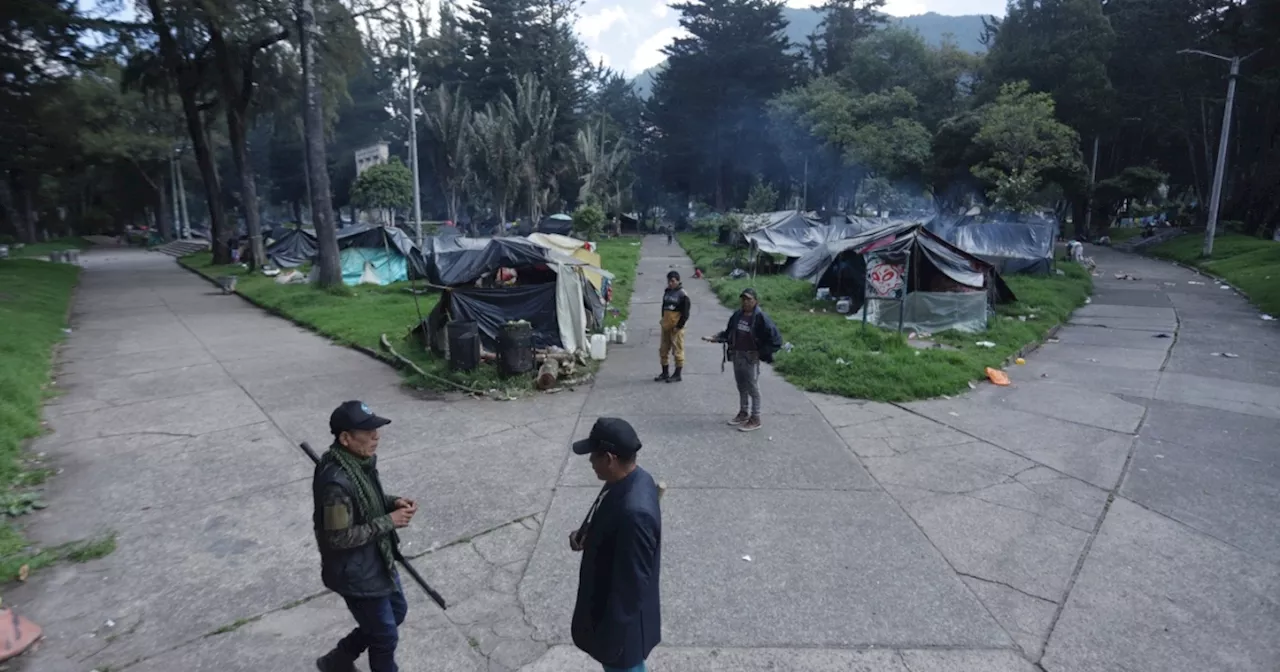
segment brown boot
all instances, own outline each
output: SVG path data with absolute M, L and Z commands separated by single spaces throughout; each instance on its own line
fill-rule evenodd
M 736 426 L 741 425 L 749 420 L 749 414 L 745 411 L 740 411 L 734 418 L 728 421 L 729 426 Z
M 758 430 L 761 426 L 761 422 L 759 416 L 753 416 L 748 417 L 748 420 L 739 427 L 739 431 L 748 432 Z

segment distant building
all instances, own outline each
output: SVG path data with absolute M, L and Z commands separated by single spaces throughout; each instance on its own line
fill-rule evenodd
M 383 164 L 387 163 L 389 159 L 389 145 L 385 142 L 380 142 L 369 146 L 358 149 L 354 152 L 358 176 L 371 166 Z

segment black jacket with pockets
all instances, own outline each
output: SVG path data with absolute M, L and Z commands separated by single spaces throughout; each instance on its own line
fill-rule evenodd
M 388 515 L 380 515 L 371 520 L 360 509 L 356 486 L 335 459 L 326 452 L 314 471 L 313 484 L 314 512 L 313 523 L 321 558 L 323 585 L 343 597 L 368 598 L 390 595 L 398 590 L 392 571 L 386 564 L 377 546 L 377 540 L 384 534 L 392 535 L 393 544 L 398 544 L 398 537 Z M 350 517 L 348 528 L 337 532 L 325 529 L 325 506 L 344 501 L 348 508 Z M 374 458 L 367 468 L 379 496 L 383 497 L 385 510 L 391 512 L 395 498 L 386 496 L 379 479 Z
M 578 589 L 571 628 L 573 643 L 602 665 L 626 669 L 640 664 L 661 640 L 661 625 L 659 586 L 661 538 L 661 518 L 657 486 L 650 474 L 638 467 L 629 476 L 607 487 L 610 491 L 601 502 L 587 529 L 581 561 Z

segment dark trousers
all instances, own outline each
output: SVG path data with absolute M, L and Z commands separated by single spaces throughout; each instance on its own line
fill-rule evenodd
M 396 577 L 397 591 L 390 595 L 376 598 L 344 598 L 350 611 L 357 623 L 357 627 L 337 644 L 337 650 L 342 657 L 353 663 L 367 649 L 370 672 L 399 672 L 394 658 L 398 640 L 398 626 L 404 622 L 408 607 L 398 576 Z

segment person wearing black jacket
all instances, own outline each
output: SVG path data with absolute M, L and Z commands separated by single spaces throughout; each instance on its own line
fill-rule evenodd
M 661 330 L 660 353 L 661 372 L 654 380 L 658 382 L 680 382 L 682 378 L 682 370 L 685 362 L 684 329 L 690 314 L 691 302 L 681 284 L 679 272 L 672 270 L 667 275 L 667 288 L 664 293 L 660 323 Z M 674 375 L 669 375 L 668 358 L 670 354 L 674 354 L 675 368 Z
M 751 288 L 746 288 L 740 294 L 741 308 L 732 314 L 724 331 L 707 340 L 725 344 L 725 359 L 733 362 L 735 380 L 740 398 L 740 412 L 728 422 L 742 431 L 753 431 L 760 428 L 761 397 L 759 387 L 759 362 L 772 363 L 775 354 L 782 346 L 781 336 L 775 324 L 758 305 L 757 293 Z
M 570 627 L 574 644 L 602 665 L 605 672 L 644 672 L 646 659 L 661 638 L 660 593 L 661 516 L 659 488 L 650 474 L 636 464 L 636 455 L 642 444 L 630 423 L 618 418 L 598 418 L 588 438 L 572 444 L 575 455 L 588 455 L 596 476 L 605 483 L 581 526 L 569 534 L 571 550 L 582 553 L 577 597 Z
M 399 672 L 394 658 L 398 640 L 398 628 L 407 614 L 407 604 L 394 563 L 396 529 L 408 526 L 418 507 L 413 500 L 384 494 L 375 463 L 380 429 L 391 421 L 376 415 L 361 401 L 347 401 L 332 412 L 329 424 L 336 440 L 316 465 L 313 480 L 313 526 L 321 557 L 322 582 L 326 587 L 343 597 L 358 626 L 337 644 L 336 648 L 315 661 L 319 672 L 355 672 L 354 661 L 367 650 L 370 672 Z

